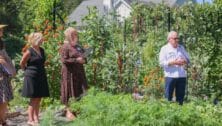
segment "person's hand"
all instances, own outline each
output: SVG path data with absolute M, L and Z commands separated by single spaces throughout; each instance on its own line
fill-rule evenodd
M 5 60 L 4 59 L 0 59 L 0 63 L 5 63 Z
M 85 63 L 85 59 L 82 57 L 78 57 L 76 60 L 78 63 L 83 64 Z
M 186 65 L 187 63 L 187 62 L 184 58 L 175 59 L 178 61 L 178 65 Z
M 179 59 L 174 60 L 170 62 L 169 61 L 169 65 L 177 65 L 181 66 L 186 64 L 187 63 L 185 59 L 181 58 Z
M 21 69 L 24 71 L 26 66 L 27 65 L 20 65 Z

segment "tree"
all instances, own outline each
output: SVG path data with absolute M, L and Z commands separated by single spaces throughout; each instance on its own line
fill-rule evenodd
M 22 6 L 23 2 L 24 1 L 18 0 L 1 0 L 0 9 L 0 23 L 5 24 L 7 24 L 8 25 L 7 32 L 18 33 L 16 32 L 21 31 L 22 27 L 22 24 L 20 19 L 19 18 L 19 12 Z

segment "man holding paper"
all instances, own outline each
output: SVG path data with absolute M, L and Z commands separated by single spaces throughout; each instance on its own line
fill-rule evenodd
M 168 35 L 168 43 L 162 47 L 159 56 L 159 60 L 160 66 L 162 66 L 164 71 L 165 81 L 165 97 L 169 100 L 167 101 L 172 101 L 173 93 L 175 89 L 176 98 L 176 101 L 181 105 L 183 104 L 185 93 L 186 82 L 187 76 L 187 72 L 185 68 L 190 62 L 190 59 L 188 54 L 184 47 L 178 43 L 179 41 L 178 33 L 174 31 L 171 31 Z

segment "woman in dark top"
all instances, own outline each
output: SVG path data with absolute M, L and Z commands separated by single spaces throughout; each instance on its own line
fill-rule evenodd
M 65 40 L 63 45 L 61 49 L 61 54 L 62 68 L 61 72 L 62 76 L 61 87 L 61 99 L 62 103 L 66 105 L 67 109 L 66 110 L 66 117 L 71 120 L 73 120 L 75 117 L 70 110 L 69 111 L 68 104 L 69 98 L 73 97 L 74 98 L 79 98 L 83 92 L 83 90 L 88 88 L 84 69 L 83 65 L 86 61 L 86 60 L 83 55 L 84 50 L 78 45 L 78 38 L 77 31 L 73 28 L 70 27 L 65 30 Z
M 4 126 L 8 125 L 6 123 L 6 117 L 7 105 L 9 101 L 13 99 L 13 95 L 11 83 L 11 77 L 14 76 L 15 76 L 16 72 L 14 65 L 12 63 L 11 58 L 10 58 L 5 50 L 5 47 L 3 42 L 1 38 L 2 38 L 3 34 L 3 27 L 7 26 L 5 25 L 0 25 L 0 125 Z
M 20 60 L 20 65 L 23 70 L 24 68 L 24 75 L 25 75 L 24 79 L 24 83 L 22 92 L 22 96 L 29 98 L 30 98 L 30 101 L 28 109 L 28 120 L 27 124 L 34 125 L 39 123 L 39 111 L 41 99 L 43 97 L 49 97 L 49 92 L 47 80 L 46 73 L 44 66 L 45 60 L 45 56 L 44 49 L 40 47 L 43 42 L 43 37 L 41 33 L 33 33 L 29 35 L 29 37 L 28 41 L 31 45 L 31 47 L 24 53 L 21 62 Z

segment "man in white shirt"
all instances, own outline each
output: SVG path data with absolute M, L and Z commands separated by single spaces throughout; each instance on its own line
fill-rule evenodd
M 164 70 L 165 82 L 165 97 L 169 100 L 167 101 L 172 101 L 173 93 L 173 92 L 175 88 L 176 100 L 181 106 L 183 103 L 183 102 L 185 94 L 185 90 L 186 84 L 187 74 L 185 69 L 186 65 L 190 63 L 190 59 L 188 54 L 182 45 L 179 45 L 179 40 L 177 32 L 173 31 L 172 31 L 170 32 L 169 32 L 167 40 L 168 40 L 168 43 L 162 47 L 159 56 L 159 62 L 161 66 Z

